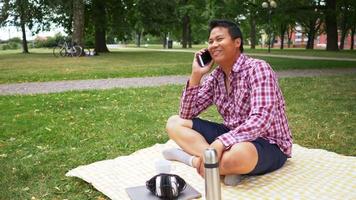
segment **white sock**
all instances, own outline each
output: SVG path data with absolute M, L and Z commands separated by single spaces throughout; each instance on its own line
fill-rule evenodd
M 178 161 L 183 163 L 189 166 L 193 167 L 193 162 L 194 156 L 191 155 L 181 149 L 177 148 L 171 148 L 169 149 L 163 150 L 163 152 L 162 153 L 165 159 L 173 161 Z
M 229 175 L 225 175 L 224 180 L 224 184 L 228 186 L 236 186 L 240 181 L 241 183 L 241 175 L 233 174 Z

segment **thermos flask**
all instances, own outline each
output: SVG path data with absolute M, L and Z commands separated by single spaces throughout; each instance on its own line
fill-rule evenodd
M 204 152 L 204 157 L 205 177 L 205 192 L 206 200 L 221 200 L 221 191 L 220 180 L 219 167 L 219 163 L 216 150 L 213 148 L 207 148 Z

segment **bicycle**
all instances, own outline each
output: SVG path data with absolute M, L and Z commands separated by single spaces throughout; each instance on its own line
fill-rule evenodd
M 63 56 L 61 57 L 69 56 L 73 57 L 77 57 L 81 56 L 83 52 L 83 48 L 79 45 L 76 44 L 72 45 L 67 45 L 69 44 L 65 41 L 64 43 L 57 46 L 53 48 L 53 55 L 56 57 Z

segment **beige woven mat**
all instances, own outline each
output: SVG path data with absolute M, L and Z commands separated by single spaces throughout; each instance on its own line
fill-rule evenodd
M 308 149 L 295 144 L 293 145 L 293 158 L 287 160 L 286 164 L 281 169 L 266 175 L 250 177 L 244 177 L 241 183 L 235 187 L 229 187 L 222 185 L 222 197 L 227 200 L 242 199 L 343 199 L 341 200 L 349 199 L 356 200 L 356 157 L 345 156 L 319 149 Z M 98 190 L 111 199 L 116 200 L 129 200 L 124 188 L 135 186 L 144 185 L 147 180 L 156 174 L 154 164 L 155 160 L 162 158 L 161 151 L 164 149 L 177 146 L 174 142 L 169 141 L 165 144 L 157 144 L 151 147 L 140 150 L 128 156 L 122 156 L 112 160 L 106 160 L 97 162 L 70 170 L 66 175 L 80 178 L 91 184 Z M 185 180 L 204 195 L 204 180 L 198 175 L 194 169 L 177 162 L 172 162 L 173 168 L 172 173 L 177 174 Z

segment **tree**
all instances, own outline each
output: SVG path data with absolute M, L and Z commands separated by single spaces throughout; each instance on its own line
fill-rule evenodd
M 2 2 L 3 6 L 0 13 L 2 13 L 0 21 L 3 25 L 8 24 L 20 27 L 22 34 L 22 41 L 23 53 L 29 53 L 28 48 L 26 34 L 26 27 L 30 29 L 30 30 L 34 32 L 38 32 L 41 28 L 45 29 L 48 28 L 48 23 L 44 19 L 46 13 L 45 13 L 48 9 L 44 8 L 44 4 L 42 0 L 36 0 L 38 1 L 30 0 L 6 0 Z M 3 11 L 7 11 L 7 14 L 4 14 Z
M 84 47 L 84 28 L 85 20 L 84 22 L 85 17 L 84 12 L 84 4 L 83 0 L 73 0 L 73 31 L 72 42 Z
M 135 17 L 133 26 L 135 27 L 137 35 L 141 38 L 141 34 L 145 34 L 148 33 L 162 38 L 162 42 L 165 47 L 166 41 L 167 33 L 172 31 L 178 23 L 177 16 L 176 18 L 175 11 L 177 7 L 176 1 L 147 0 L 136 0 L 132 11 L 130 11 L 134 13 L 132 15 Z
M 131 34 L 134 29 L 132 27 L 130 23 L 130 9 L 132 9 L 133 4 L 133 0 L 110 0 L 108 3 L 107 10 L 108 8 L 108 14 L 107 19 L 108 23 L 107 40 L 110 42 L 114 42 L 118 40 L 123 41 L 124 41 L 128 40 L 131 36 Z
M 280 49 L 284 49 L 284 42 L 285 36 L 288 30 L 288 28 L 296 23 L 296 21 L 298 10 L 299 5 L 300 7 L 300 2 L 296 2 L 291 0 L 285 0 L 283 1 L 279 1 L 274 13 L 275 17 L 274 18 L 275 22 L 273 22 L 278 24 L 278 34 L 280 38 Z
M 0 0 L 0 27 L 5 23 L 7 18 L 8 18 L 9 12 L 9 0 Z
M 353 24 L 355 24 L 355 1 L 347 0 L 340 0 L 339 2 L 338 0 L 337 6 L 338 14 L 339 14 L 338 18 L 340 22 L 339 27 L 340 32 L 341 30 L 340 44 L 339 49 L 344 49 L 344 43 L 346 36 L 347 35 L 349 31 L 351 31 Z
M 356 24 L 354 23 L 351 28 L 351 32 L 350 37 L 351 35 L 351 43 L 350 41 L 351 44 L 350 49 L 353 50 L 354 48 L 354 38 L 356 30 Z
M 230 6 L 234 8 L 229 11 L 230 17 L 234 19 L 239 21 L 237 22 L 241 25 L 239 26 L 244 26 L 243 33 L 244 31 L 244 38 L 246 41 L 249 37 L 250 43 L 250 48 L 254 50 L 257 42 L 256 38 L 257 30 L 257 22 L 259 22 L 258 15 L 261 11 L 261 2 L 260 0 L 256 1 L 244 1 L 238 0 L 240 1 L 233 1 L 229 0 L 224 2 L 228 5 L 232 5 Z
M 63 27 L 65 31 L 68 35 L 72 35 L 73 33 L 73 0 L 52 0 L 50 1 L 45 1 L 48 6 L 50 10 L 48 11 L 52 14 L 49 16 L 49 20 L 59 26 Z
M 338 44 L 337 46 L 338 40 L 337 28 L 336 11 L 336 0 L 326 0 L 326 7 L 325 20 L 326 24 L 327 42 L 327 46 L 326 50 L 329 51 L 337 51 L 338 49 Z
M 94 51 L 97 53 L 102 52 L 109 52 L 109 51 L 106 45 L 106 41 L 107 17 L 107 8 L 106 10 L 107 1 L 97 0 L 93 0 L 92 3 L 92 16 L 91 16 L 94 23 L 95 31 L 95 47 Z
M 351 40 L 350 44 L 351 43 L 350 49 L 353 50 L 354 48 L 354 38 L 356 30 L 356 1 L 351 1 L 351 18 L 350 25 L 351 23 L 350 30 L 351 28 L 350 34 Z
M 306 49 L 313 49 L 314 47 L 314 42 L 316 34 L 318 33 L 321 28 L 323 23 L 322 16 L 322 12 L 325 8 L 321 5 L 321 0 L 316 0 L 318 1 L 302 1 L 302 3 L 300 6 L 299 11 L 300 9 L 300 13 L 298 16 L 299 23 L 300 23 L 302 27 L 308 38 Z
M 291 41 L 293 32 L 295 32 L 295 24 L 289 24 L 287 28 L 287 41 L 288 39 L 287 44 L 287 45 L 289 49 L 292 42 Z
M 182 42 L 182 47 L 185 43 L 190 49 L 193 43 L 200 43 L 207 40 L 208 20 L 206 17 L 204 8 L 203 10 L 201 5 L 205 5 L 206 0 L 188 0 L 186 5 L 182 0 L 178 0 L 176 12 L 177 20 L 180 25 L 173 27 L 174 32 L 173 33 L 176 39 Z M 189 23 L 183 23 L 184 16 L 186 13 L 189 18 Z
M 192 46 L 192 31 L 191 33 L 192 27 L 192 19 L 193 13 L 198 12 L 198 11 L 195 7 L 194 2 L 192 2 L 188 0 L 179 0 L 177 4 L 178 4 L 177 12 L 177 16 L 179 19 L 180 24 L 181 22 L 181 30 L 182 30 L 181 34 L 181 38 L 182 48 L 187 48 L 187 44 L 190 49 Z

